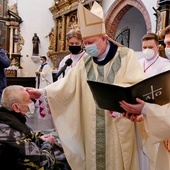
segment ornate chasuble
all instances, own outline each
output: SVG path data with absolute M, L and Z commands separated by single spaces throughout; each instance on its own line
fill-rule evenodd
M 92 80 L 103 81 L 112 84 L 117 84 L 130 85 L 140 81 L 143 79 L 143 71 L 138 62 L 138 60 L 133 51 L 125 47 L 120 47 L 115 50 L 115 52 L 111 51 L 104 61 L 97 63 L 91 56 L 83 57 L 76 65 L 76 66 L 69 71 L 65 78 L 61 79 L 46 87 L 45 88 L 55 127 L 60 139 L 69 164 L 73 170 L 139 170 L 138 158 L 137 153 L 135 132 L 133 123 L 125 118 L 121 118 L 115 121 L 111 116 L 108 111 L 101 109 L 96 105 L 89 87 L 86 80 Z

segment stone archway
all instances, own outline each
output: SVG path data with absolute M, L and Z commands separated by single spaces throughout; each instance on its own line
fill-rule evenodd
M 141 0 L 135 0 L 137 1 L 131 0 L 127 0 L 121 1 L 123 0 L 119 0 L 115 2 L 114 2 L 110 8 L 107 15 L 106 20 L 106 31 L 109 37 L 114 38 L 118 26 L 120 21 L 127 11 L 133 7 L 134 7 L 140 11 L 144 18 L 146 24 L 147 32 L 151 32 L 151 23 L 150 19 L 149 14 L 145 6 Z

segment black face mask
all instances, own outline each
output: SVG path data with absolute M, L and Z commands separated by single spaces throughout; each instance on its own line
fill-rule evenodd
M 72 54 L 76 54 L 80 53 L 80 52 L 82 49 L 82 47 L 80 46 L 69 46 L 69 50 Z

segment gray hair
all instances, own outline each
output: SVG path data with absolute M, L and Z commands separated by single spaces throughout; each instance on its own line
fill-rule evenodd
M 25 88 L 22 86 L 16 85 L 12 85 L 7 87 L 3 90 L 2 94 L 1 103 L 2 107 L 6 108 L 8 110 L 12 111 L 12 104 L 15 103 L 20 103 L 22 101 L 22 97 L 21 92 L 25 91 Z

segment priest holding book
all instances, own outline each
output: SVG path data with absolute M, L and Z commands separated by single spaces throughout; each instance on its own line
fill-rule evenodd
M 106 34 L 104 17 L 104 13 L 101 6 L 95 1 L 90 11 L 84 7 L 81 3 L 79 3 L 77 12 L 82 36 L 86 51 L 89 55 L 82 58 L 68 73 L 64 78 L 57 81 L 41 90 L 38 89 L 26 88 L 32 98 L 46 98 L 51 110 L 53 121 L 63 147 L 67 159 L 72 169 L 87 170 L 142 170 L 140 166 L 141 165 L 138 156 L 137 144 L 135 124 L 123 117 L 116 119 L 112 118 L 108 110 L 100 109 L 95 102 L 86 80 L 90 80 L 125 86 L 129 86 L 138 82 L 144 79 L 144 74 L 137 57 L 132 49 L 127 48 L 111 39 Z M 150 149 L 150 153 L 146 152 L 147 155 L 151 153 L 152 155 L 149 160 L 152 160 L 152 156 L 154 156 L 154 151 Z M 145 143 L 142 152 L 147 151 Z M 143 168 L 143 170 L 147 170 L 148 168 Z
M 153 144 L 158 143 L 159 143 L 159 147 L 157 156 L 155 170 L 169 170 L 170 168 L 170 117 L 170 102 L 166 104 L 161 106 L 162 105 L 151 104 L 137 98 L 136 100 L 138 104 L 133 105 L 128 103 L 124 101 L 121 101 L 120 104 L 121 106 L 126 112 L 125 116 L 135 122 L 139 122 L 144 121 L 147 134 L 151 139 Z M 164 42 L 166 46 L 165 51 L 167 58 L 170 59 L 170 25 L 163 30 Z

